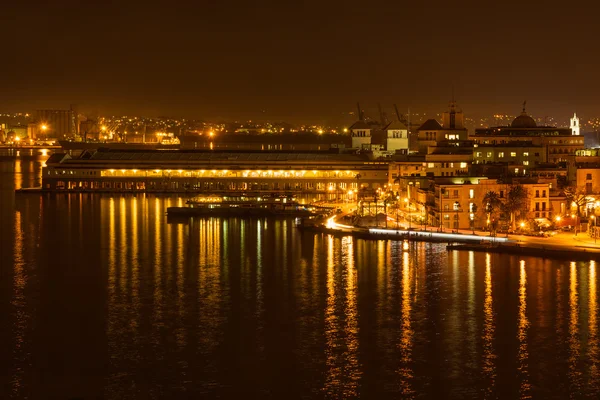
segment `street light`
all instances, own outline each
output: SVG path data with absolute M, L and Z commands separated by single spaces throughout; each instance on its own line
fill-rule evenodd
M 460 203 L 457 201 L 455 201 L 453 206 L 456 214 L 455 215 L 456 232 L 458 233 L 459 224 L 458 215 L 459 210 L 460 206 Z
M 404 202 L 406 203 L 407 212 L 406 214 L 408 217 L 409 226 L 409 230 L 411 229 L 411 225 L 410 210 L 410 205 L 409 200 L 408 198 L 404 198 Z

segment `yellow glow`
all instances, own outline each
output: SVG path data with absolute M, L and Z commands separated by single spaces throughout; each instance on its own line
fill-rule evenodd
M 344 133 L 348 132 L 348 130 L 349 129 L 345 128 L 343 130 Z
M 126 174 L 125 173 L 126 170 L 123 169 L 121 170 L 122 174 Z
M 15 136 L 15 141 L 18 142 L 20 141 L 20 137 L 19 136 Z
M 103 132 L 107 130 L 107 127 L 103 125 L 102 124 L 101 129 Z M 42 128 L 43 129 L 45 129 L 43 125 Z
M 114 174 L 115 170 L 113 169 L 111 169 L 109 170 L 111 174 Z
M 561 217 L 559 216 L 558 216 L 555 218 L 557 222 L 560 222 L 561 221 Z
M 47 125 L 43 124 L 42 123 L 41 128 L 43 131 L 44 131 L 48 129 Z
M 521 221 L 520 226 L 522 229 L 525 225 L 525 223 L 523 222 L 522 223 Z
M 323 134 L 323 130 L 321 129 L 319 129 L 318 132 L 319 134 Z

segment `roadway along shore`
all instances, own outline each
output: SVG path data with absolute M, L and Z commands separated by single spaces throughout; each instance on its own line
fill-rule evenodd
M 435 229 L 431 230 L 407 229 L 403 226 L 399 226 L 399 229 L 385 228 L 371 228 L 357 227 L 337 222 L 344 214 L 339 214 L 328 218 L 325 223 L 307 226 L 303 226 L 304 229 L 333 234 L 350 235 L 366 239 L 375 239 L 440 242 L 448 243 L 448 251 L 465 250 L 512 254 L 557 259 L 580 260 L 600 259 L 600 244 L 583 232 L 576 235 L 571 232 L 561 232 L 551 237 L 537 237 L 521 235 L 491 236 L 487 233 L 473 232 L 469 230 L 461 230 L 453 232 L 439 232 Z

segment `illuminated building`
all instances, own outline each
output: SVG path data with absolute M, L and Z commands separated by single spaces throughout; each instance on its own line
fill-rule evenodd
M 417 145 L 419 154 L 426 154 L 429 146 L 436 146 L 437 142 L 448 141 L 463 141 L 468 139 L 468 132 L 464 124 L 464 115 L 462 110 L 458 109 L 455 102 L 453 100 L 449 106 L 449 110 L 443 113 L 442 124 L 434 119 L 430 119 L 424 122 L 417 130 Z
M 580 126 L 579 119 L 576 115 L 576 113 L 574 113 L 574 115 L 570 120 L 570 127 L 572 134 L 572 135 L 579 136 L 580 134 Z
M 310 194 L 318 198 L 346 198 L 350 192 L 362 188 L 374 190 L 387 184 L 388 163 L 370 160 L 367 156 L 363 155 L 328 152 L 270 152 L 266 151 L 248 152 L 228 151 L 216 152 L 194 151 L 115 151 L 99 150 L 92 153 L 84 152 L 79 158 L 72 158 L 66 154 L 55 154 L 50 157 L 43 171 L 42 189 L 53 191 L 166 192 L 208 193 L 261 193 Z
M 528 194 L 526 207 L 520 213 L 520 218 L 525 219 L 529 218 L 547 220 L 552 218 L 554 214 L 558 214 L 560 210 L 551 210 L 551 184 L 526 181 L 517 181 L 506 183 L 484 177 L 457 177 L 453 178 L 437 178 L 431 181 L 429 187 L 418 190 L 425 201 L 419 202 L 410 199 L 420 207 L 419 213 L 429 216 L 430 225 L 447 229 L 477 229 L 486 227 L 487 215 L 483 206 L 484 198 L 487 192 L 492 191 L 496 192 L 502 202 L 506 201 L 507 195 L 513 183 L 520 183 Z

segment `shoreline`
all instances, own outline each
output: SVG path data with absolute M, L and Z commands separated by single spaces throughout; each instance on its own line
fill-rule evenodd
M 374 228 L 361 228 L 336 224 L 333 216 L 327 221 L 327 225 L 298 226 L 305 231 L 345 236 L 349 235 L 366 240 L 386 240 L 447 243 L 446 251 L 472 251 L 538 257 L 546 259 L 564 259 L 581 261 L 600 260 L 600 246 L 593 244 L 586 247 L 584 238 L 570 238 L 574 245 L 563 244 L 567 240 L 561 240 L 561 244 L 553 243 L 545 238 L 536 239 L 531 237 L 528 242 L 518 235 L 509 235 L 508 237 L 486 236 L 469 233 L 448 233 L 417 230 L 388 229 Z

